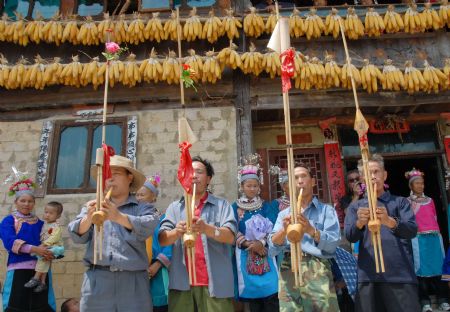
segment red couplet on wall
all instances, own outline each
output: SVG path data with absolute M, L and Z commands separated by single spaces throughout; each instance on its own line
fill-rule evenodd
M 345 184 L 343 168 L 338 142 L 325 142 L 324 145 L 324 150 L 328 180 L 329 187 L 333 204 L 336 205 L 338 204 L 340 198 L 345 195 Z

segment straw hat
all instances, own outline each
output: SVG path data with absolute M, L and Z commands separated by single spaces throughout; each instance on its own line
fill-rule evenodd
M 134 165 L 133 161 L 125 157 L 117 155 L 115 155 L 110 158 L 110 167 L 118 167 L 123 168 L 129 171 L 133 176 L 133 180 L 130 186 L 130 192 L 136 192 L 143 185 L 146 179 L 145 175 L 136 169 Z M 97 166 L 91 166 L 91 175 L 96 181 L 97 175 Z

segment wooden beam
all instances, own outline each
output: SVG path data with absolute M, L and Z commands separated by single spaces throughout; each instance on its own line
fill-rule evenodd
M 239 159 L 244 156 L 253 152 L 252 118 L 252 114 L 250 102 L 250 78 L 248 75 L 244 75 L 239 69 L 233 72 L 233 80 L 234 92 L 236 95 L 235 103 L 236 113 L 236 124 L 237 154 Z
M 382 113 L 383 109 L 383 105 L 381 105 L 377 108 L 376 113 L 377 115 Z
M 445 91 L 437 94 L 427 95 L 429 94 L 420 94 L 412 96 L 402 92 L 379 92 L 375 94 L 370 94 L 359 92 L 358 95 L 361 107 L 378 107 L 382 106 L 386 107 L 390 106 L 392 107 L 416 105 L 443 104 L 450 108 L 450 91 Z M 291 109 L 306 108 L 342 108 L 354 106 L 352 95 L 350 92 L 342 91 L 324 91 L 320 92 L 296 93 L 294 92 L 290 93 Z M 252 109 L 260 110 L 273 109 L 280 109 L 283 105 L 281 95 L 260 95 L 255 97 L 255 101 L 252 101 L 253 105 Z
M 406 117 L 405 116 L 406 121 L 412 124 L 436 122 L 441 117 L 439 113 L 424 113 L 422 114 L 416 114 Z M 308 125 L 312 125 L 317 126 L 319 121 L 323 120 L 324 117 L 305 117 L 298 120 L 292 120 L 291 122 L 293 126 Z M 253 124 L 253 129 L 274 128 L 279 128 L 284 127 L 283 121 L 273 121 L 269 122 L 259 122 Z M 337 118 L 336 119 L 335 125 L 353 126 L 354 122 L 354 116 L 339 115 L 341 116 L 332 116 Z M 379 117 L 375 115 L 365 115 L 366 121 L 374 120 Z

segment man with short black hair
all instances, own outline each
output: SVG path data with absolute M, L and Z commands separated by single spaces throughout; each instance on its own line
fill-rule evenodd
M 275 255 L 285 252 L 283 261 L 280 268 L 279 293 L 280 311 L 285 312 L 308 311 L 323 311 L 334 312 L 339 310 L 329 259 L 334 257 L 340 238 L 339 224 L 335 209 L 330 205 L 322 203 L 312 194 L 316 181 L 307 165 L 303 163 L 296 163 L 294 170 L 297 192 L 303 188 L 302 202 L 301 203 L 302 211 L 297 218 L 303 227 L 304 235 L 301 244 L 303 253 L 301 267 L 304 283 L 299 289 L 294 288 L 294 278 L 292 272 L 291 258 L 289 253 L 290 247 L 286 237 L 288 224 L 291 224 L 290 207 L 280 212 L 272 232 L 269 237 L 270 254 Z
M 384 190 L 384 183 L 388 177 L 384 167 L 384 159 L 379 155 L 375 154 L 368 160 L 369 177 L 364 177 L 363 164 L 361 159 L 358 164 L 358 170 L 367 183 L 376 184 L 377 198 L 376 217 L 381 221 L 381 242 L 385 266 L 385 273 L 376 273 L 374 253 L 374 247 L 371 240 L 371 234 L 368 229 L 368 224 L 370 217 L 369 206 L 367 196 L 350 205 L 345 220 L 345 234 L 348 240 L 353 243 L 359 241 L 358 274 L 358 291 L 355 297 L 355 311 L 374 312 L 390 311 L 395 312 L 415 312 L 420 311 L 418 297 L 417 280 L 414 269 L 411 241 L 416 235 L 417 229 L 414 214 L 407 199 L 403 197 L 395 196 Z
M 193 182 L 196 186 L 196 200 L 193 220 L 192 231 L 197 234 L 195 244 L 195 265 L 196 285 L 190 285 L 186 266 L 187 258 L 186 250 L 183 245 L 182 238 L 187 230 L 184 198 L 171 204 L 166 211 L 166 217 L 161 223 L 159 234 L 159 241 L 162 246 L 173 245 L 172 263 L 169 273 L 169 311 L 176 312 L 198 311 L 203 312 L 213 311 L 228 312 L 233 312 L 232 298 L 234 294 L 234 283 L 231 253 L 231 247 L 234 243 L 237 225 L 232 208 L 226 200 L 215 196 L 208 192 L 208 187 L 214 174 L 214 170 L 210 162 L 197 156 L 192 159 L 192 166 L 194 170 Z

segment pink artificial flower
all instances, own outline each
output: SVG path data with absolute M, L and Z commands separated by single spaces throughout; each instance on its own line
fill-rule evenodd
M 117 43 L 113 42 L 107 42 L 105 45 L 107 52 L 112 54 L 116 53 L 120 50 L 120 46 Z

